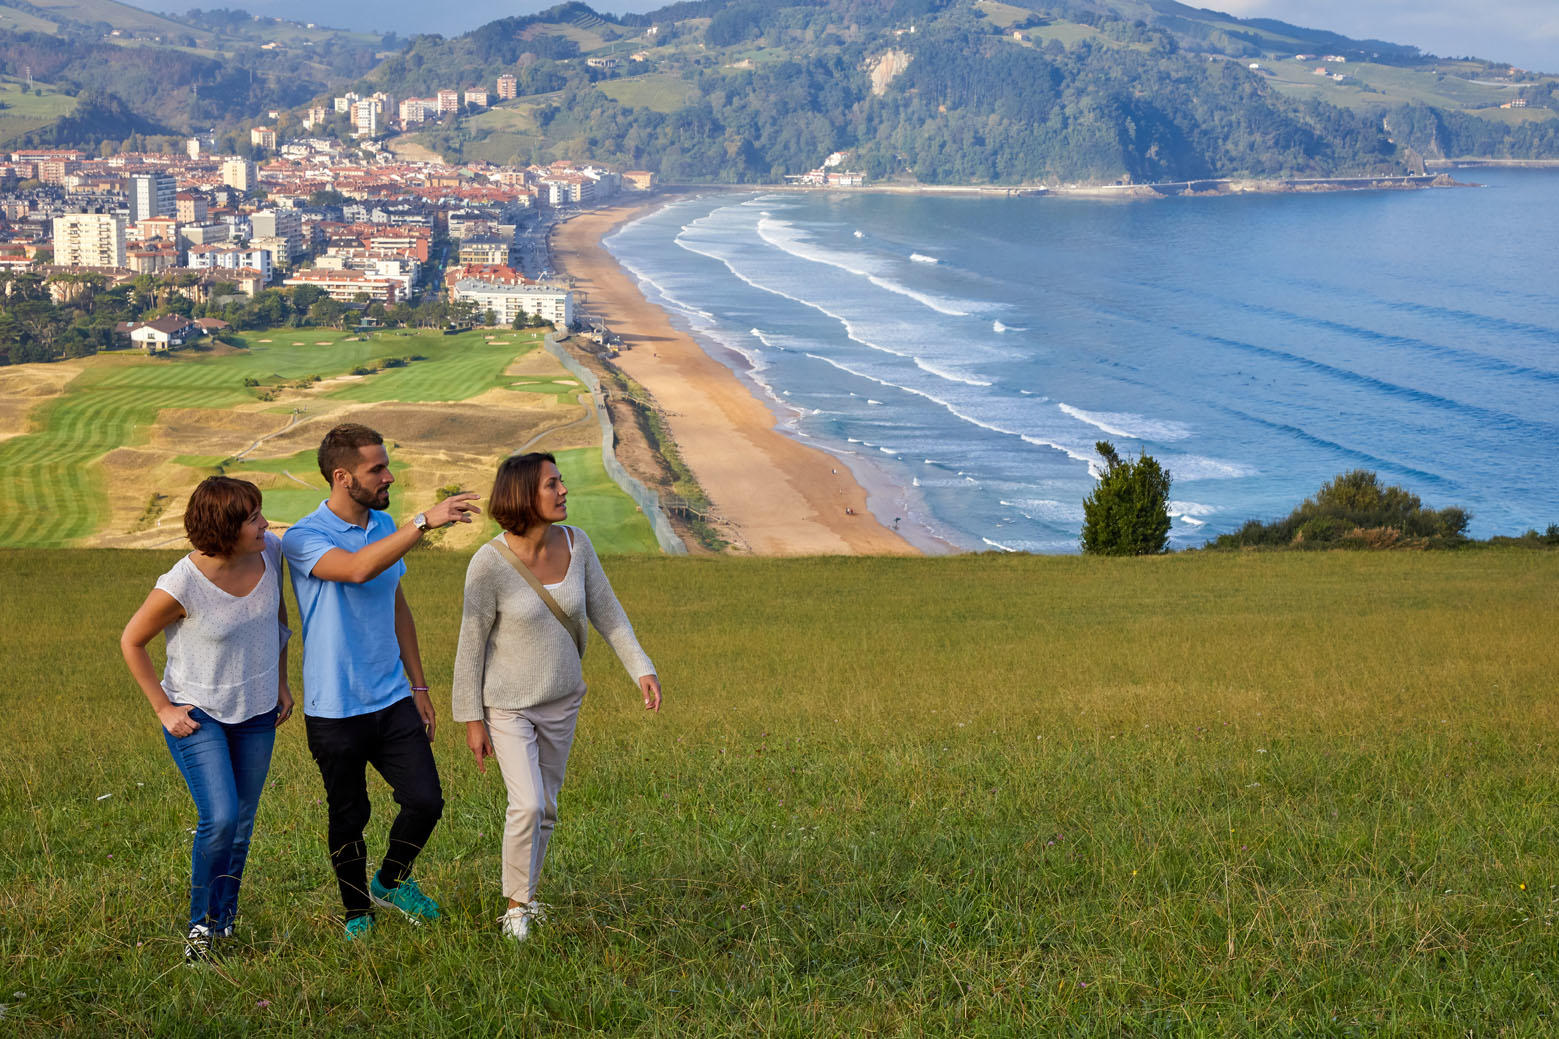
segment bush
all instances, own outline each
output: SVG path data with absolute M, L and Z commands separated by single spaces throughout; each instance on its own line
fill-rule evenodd
M 1096 449 L 1105 461 L 1106 468 L 1095 489 L 1083 502 L 1084 522 L 1081 534 L 1082 551 L 1089 554 L 1114 555 L 1142 555 L 1163 553 L 1166 549 L 1170 524 L 1167 505 L 1172 476 L 1152 457 L 1141 454 L 1136 462 L 1122 461 L 1110 442 L 1096 442 Z
M 1209 547 L 1226 548 L 1265 546 L 1314 548 L 1343 547 L 1383 548 L 1398 547 L 1445 547 L 1464 543 L 1470 512 L 1457 506 L 1436 510 L 1424 507 L 1418 496 L 1400 487 L 1382 485 L 1375 472 L 1354 469 L 1323 484 L 1314 497 L 1306 500 L 1286 518 L 1265 523 L 1251 519 L 1236 533 L 1223 535 L 1209 543 Z

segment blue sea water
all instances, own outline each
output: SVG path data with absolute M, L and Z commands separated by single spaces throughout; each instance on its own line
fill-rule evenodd
M 1108 438 L 1126 456 L 1145 450 L 1172 472 L 1173 546 L 1197 545 L 1252 518 L 1279 518 L 1337 473 L 1365 467 L 1421 496 L 1426 505 L 1468 507 L 1476 537 L 1559 523 L 1559 267 L 1559 170 L 1466 170 L 1482 188 L 1173 199 L 1125 202 L 1037 198 L 990 199 L 862 194 L 713 194 L 678 200 L 608 236 L 606 245 L 656 303 L 755 386 L 790 432 L 842 456 L 870 487 L 873 513 L 919 540 L 974 550 L 1074 551 L 1097 460 L 1095 441 Z

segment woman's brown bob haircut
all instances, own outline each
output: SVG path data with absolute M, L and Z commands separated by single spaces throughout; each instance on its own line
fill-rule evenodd
M 261 507 L 262 497 L 258 486 L 247 481 L 223 476 L 213 476 L 205 479 L 192 493 L 184 514 L 184 524 L 189 539 L 197 550 L 209 555 L 226 557 L 232 554 L 237 545 L 243 524 L 253 512 Z
M 544 462 L 556 465 L 555 455 L 545 452 L 534 452 L 506 458 L 499 466 L 489 501 L 490 514 L 504 529 L 519 536 L 540 522 L 536 507 L 536 501 L 540 487 Z

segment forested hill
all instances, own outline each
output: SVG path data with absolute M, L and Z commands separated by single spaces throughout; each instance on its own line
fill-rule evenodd
M 669 181 L 770 181 L 814 167 L 836 150 L 875 179 L 899 178 L 928 183 L 1139 182 L 1225 176 L 1301 176 L 1403 172 L 1416 155 L 1455 154 L 1459 132 L 1485 150 L 1516 155 L 1559 155 L 1551 81 L 1474 61 L 1442 62 L 1409 47 L 1260 20 L 1246 21 L 1164 0 L 820 0 L 806 3 L 694 0 L 644 15 L 613 17 L 573 3 L 533 16 L 500 20 L 458 38 L 421 37 L 380 65 L 364 84 L 400 96 L 514 73 L 522 96 L 489 114 L 452 119 L 420 138 L 450 158 L 528 161 L 580 155 L 656 170 Z M 1490 123 L 1466 112 L 1524 94 L 1537 97 L 1529 119 Z M 1435 133 L 1394 139 L 1390 126 Z
M 0 76 L 16 83 L 26 68 L 42 90 L 77 98 L 74 115 L 38 129 L 20 108 L 0 114 L 0 141 L 25 139 L 5 131 L 8 118 L 33 142 L 111 147 L 114 127 L 141 135 L 218 126 L 223 150 L 247 149 L 246 124 L 271 123 L 283 139 L 327 132 L 355 142 L 346 119 L 304 131 L 305 109 L 351 87 L 400 99 L 495 83 L 501 73 L 516 76 L 519 97 L 449 115 L 411 135 L 451 160 L 522 162 L 585 158 L 658 171 L 669 182 L 766 182 L 813 169 L 833 153 L 877 181 L 1013 184 L 1396 173 L 1427 157 L 1559 157 L 1557 80 L 1486 61 L 1436 59 L 1410 47 L 1262 20 L 1244 20 L 1166 0 L 690 0 L 648 14 L 612 16 L 572 2 L 535 15 L 501 19 L 459 37 L 378 38 L 259 18 L 238 10 L 194 11 L 122 34 L 102 22 L 109 0 L 56 0 L 45 9 L 20 0 L 0 0 Z M 35 109 L 54 101 L 40 92 Z

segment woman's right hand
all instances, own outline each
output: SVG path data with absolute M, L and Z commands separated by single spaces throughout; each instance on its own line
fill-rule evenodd
M 166 731 L 175 738 L 181 738 L 191 734 L 200 728 L 200 723 L 189 717 L 190 712 L 195 709 L 193 705 L 179 705 L 170 703 L 158 710 L 158 717 Z
M 466 722 L 466 737 L 468 746 L 473 754 L 480 772 L 485 775 L 485 759 L 494 756 L 485 724 L 480 721 Z

